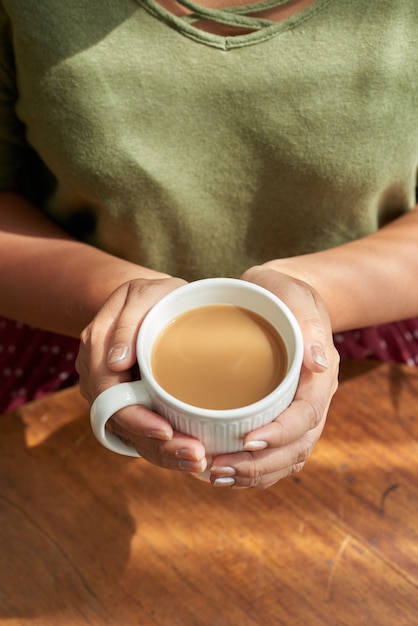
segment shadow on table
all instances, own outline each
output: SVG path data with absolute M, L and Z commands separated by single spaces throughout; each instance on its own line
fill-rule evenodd
M 342 359 L 340 367 L 339 381 L 341 385 L 357 378 L 371 376 L 374 372 L 377 377 L 380 375 L 382 382 L 382 393 L 388 393 L 394 407 L 398 407 L 399 398 L 403 388 L 406 386 L 413 393 L 417 393 L 418 389 L 414 388 L 406 372 L 409 368 L 412 373 L 417 368 L 409 367 L 404 364 L 391 363 L 387 363 L 371 360 L 360 360 Z
M 42 424 L 42 414 L 30 422 L 31 440 L 18 413 L 2 417 L 0 447 L 0 619 L 31 618 L 36 626 L 48 623 L 65 626 L 77 623 L 107 624 L 171 626 L 190 624 L 274 624 L 274 611 L 280 610 L 290 624 L 304 623 L 304 600 L 311 592 L 316 612 L 322 616 L 318 623 L 339 625 L 340 603 L 349 603 L 357 592 L 358 554 L 382 554 L 384 563 L 392 561 L 414 576 L 416 571 L 416 456 L 414 452 L 418 434 L 415 407 L 418 378 L 413 372 L 410 377 L 396 366 L 366 361 L 343 364 L 341 388 L 330 411 L 329 423 L 313 457 L 299 476 L 284 480 L 265 492 L 217 490 L 185 476 L 151 467 L 146 463 L 117 456 L 100 447 L 91 434 L 85 411 L 44 438 L 36 436 L 36 426 Z M 333 573 L 333 563 L 338 562 L 341 542 L 352 527 L 354 533 L 346 552 L 340 585 Z M 365 623 L 374 623 L 379 607 L 362 605 Z M 410 593 L 402 577 L 396 592 L 410 603 Z M 279 573 L 284 570 L 289 589 L 280 593 Z M 222 615 L 211 599 L 223 597 Z M 382 602 L 391 595 L 390 587 L 381 594 Z M 229 572 L 219 583 L 219 570 Z M 400 511 L 402 515 L 402 534 L 397 519 Z
M 96 451 L 91 450 L 96 443 L 91 436 L 87 436 L 88 420 L 84 417 L 64 425 L 39 444 L 31 448 L 26 447 L 24 427 L 17 412 L 2 417 L 0 448 L 0 610 L 0 618 L 31 618 L 56 612 L 74 612 L 87 615 L 93 610 L 96 618 L 104 611 L 98 596 L 111 594 L 113 581 L 118 580 L 129 558 L 131 538 L 135 531 L 135 523 L 129 512 L 123 490 L 113 489 L 110 493 L 105 484 L 109 478 L 103 470 L 105 464 Z M 122 478 L 124 464 L 112 463 L 112 483 L 118 483 L 118 469 Z

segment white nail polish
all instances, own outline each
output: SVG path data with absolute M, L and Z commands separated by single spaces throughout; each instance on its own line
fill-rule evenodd
M 247 451 L 256 451 L 265 449 L 268 445 L 266 441 L 256 440 L 245 443 L 242 448 Z
M 328 363 L 323 350 L 322 346 L 317 345 L 313 345 L 311 351 L 314 362 L 322 368 L 327 370 L 328 364 Z
M 235 484 L 235 479 L 231 477 L 220 477 L 216 478 L 213 484 L 215 486 L 231 486 Z
M 117 344 L 111 348 L 109 352 L 108 359 L 108 363 L 115 363 L 124 360 L 127 356 L 129 352 L 129 347 L 125 344 Z

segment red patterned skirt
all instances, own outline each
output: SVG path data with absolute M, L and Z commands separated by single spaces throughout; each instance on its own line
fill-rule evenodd
M 75 360 L 78 349 L 78 340 L 34 328 L 2 318 L 0 318 L 0 412 L 14 409 L 26 402 L 75 384 L 78 378 L 75 368 Z M 374 359 L 379 361 L 404 363 L 413 366 L 418 364 L 418 317 L 404 321 L 335 334 L 334 340 L 342 358 Z
M 11 410 L 30 400 L 35 399 L 74 384 L 79 380 L 75 368 L 75 360 L 77 355 L 79 340 L 38 329 L 6 319 L 0 317 L 0 412 Z

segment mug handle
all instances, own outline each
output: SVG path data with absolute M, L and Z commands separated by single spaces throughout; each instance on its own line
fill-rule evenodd
M 122 455 L 134 457 L 141 457 L 135 449 L 130 447 L 122 442 L 118 436 L 107 431 L 105 427 L 106 423 L 113 414 L 122 409 L 128 406 L 140 404 L 152 409 L 151 399 L 143 381 L 139 380 L 138 381 L 126 382 L 115 385 L 108 388 L 97 396 L 91 407 L 90 414 L 90 421 L 93 432 L 97 440 L 105 447 L 112 451 Z

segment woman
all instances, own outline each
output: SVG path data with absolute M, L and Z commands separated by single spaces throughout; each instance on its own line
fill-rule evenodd
M 331 399 L 337 385 L 338 361 L 332 333 L 418 316 L 417 270 L 418 214 L 414 208 L 418 153 L 416 68 L 418 8 L 414 0 L 369 2 L 334 0 L 264 2 L 248 7 L 200 8 L 186 1 L 122 0 L 118 3 L 95 0 L 64 5 L 54 0 L 29 5 L 23 0 L 1 2 L 2 27 L 0 153 L 2 172 L 0 255 L 3 271 L 0 299 L 4 316 L 81 338 L 78 366 L 82 392 L 90 402 L 107 386 L 130 378 L 135 359 L 134 341 L 144 314 L 166 293 L 188 280 L 215 275 L 237 276 L 264 286 L 286 301 L 299 320 L 305 339 L 305 361 L 296 397 L 291 407 L 270 425 L 246 435 L 243 452 L 214 458 L 211 469 L 214 486 L 266 487 L 303 467 L 322 431 Z M 109 423 L 112 430 L 136 447 L 143 458 L 162 467 L 201 472 L 205 467 L 203 445 L 174 431 L 161 417 L 139 406 L 122 411 Z

